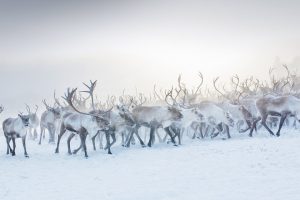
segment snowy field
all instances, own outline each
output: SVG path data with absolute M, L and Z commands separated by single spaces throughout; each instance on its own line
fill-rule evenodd
M 235 134 L 231 140 L 224 140 L 220 138 L 194 141 L 185 138 L 184 145 L 177 147 L 165 144 L 155 144 L 154 148 L 141 148 L 138 144 L 128 150 L 117 145 L 112 148 L 114 155 L 108 155 L 102 150 L 93 152 L 89 140 L 88 145 L 89 158 L 85 159 L 82 152 L 72 156 L 67 155 L 67 149 L 65 141 L 61 144 L 60 154 L 54 154 L 55 145 L 44 144 L 40 147 L 33 141 L 28 142 L 29 159 L 24 158 L 20 139 L 17 144 L 17 157 L 5 156 L 5 145 L 3 136 L 0 137 L 0 200 L 7 200 L 52 200 L 81 199 L 152 200 L 171 200 L 175 199 L 190 200 L 209 199 L 236 200 L 280 200 L 284 199 L 293 200 L 300 200 L 300 132 L 283 130 L 283 136 L 278 138 L 265 134 L 256 135 L 252 138 Z M 72 148 L 77 147 L 78 140 L 72 143 Z

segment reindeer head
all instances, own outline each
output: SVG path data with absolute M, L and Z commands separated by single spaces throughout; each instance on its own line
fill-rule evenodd
M 180 110 L 175 107 L 168 107 L 168 109 L 170 112 L 173 119 L 173 120 L 177 121 L 183 118 L 183 116 Z
M 30 126 L 29 125 L 29 116 L 28 115 L 24 115 L 22 113 L 18 114 L 18 115 L 22 121 L 23 125 L 26 127 Z
M 61 109 L 58 107 L 51 107 L 47 104 L 45 100 L 43 100 L 43 103 L 48 111 L 53 113 L 55 117 L 56 118 L 60 118 L 61 116 Z

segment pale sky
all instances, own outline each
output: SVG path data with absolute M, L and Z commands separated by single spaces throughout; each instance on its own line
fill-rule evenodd
M 263 78 L 267 75 L 269 67 L 281 62 L 297 68 L 300 64 L 300 25 L 300 2 L 289 0 L 266 0 L 232 1 L 228 0 L 212 1 L 190 1 L 186 0 L 178 1 L 154 1 L 103 1 L 25 0 L 0 0 L 0 88 L 1 92 L 0 103 L 4 105 L 7 110 L 24 110 L 24 103 L 32 104 L 39 103 L 45 98 L 51 98 L 54 88 L 61 95 L 67 87 L 75 87 L 80 86 L 82 81 L 87 81 L 91 79 L 98 79 L 98 96 L 105 96 L 111 94 L 120 94 L 125 87 L 129 91 L 134 91 L 136 87 L 141 91 L 150 92 L 155 83 L 161 87 L 169 87 L 176 82 L 178 74 L 182 74 L 184 80 L 191 86 L 197 84 L 197 72 L 201 70 L 207 83 L 211 83 L 212 77 L 221 76 L 224 82 L 232 75 L 239 74 L 243 77 L 253 75 Z

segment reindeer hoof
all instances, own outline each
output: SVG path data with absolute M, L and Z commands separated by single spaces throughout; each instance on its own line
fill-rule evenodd
M 25 155 L 26 158 L 29 158 L 29 155 Z
M 144 147 L 145 149 L 146 145 L 141 145 L 143 149 Z
M 280 137 L 280 134 L 276 134 L 277 137 Z
M 15 152 L 12 152 L 12 156 L 15 156 L 16 155 Z

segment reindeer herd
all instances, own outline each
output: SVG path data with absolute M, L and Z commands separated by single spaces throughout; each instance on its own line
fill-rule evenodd
M 137 139 L 142 147 L 152 147 L 156 141 L 171 143 L 176 146 L 181 144 L 184 136 L 188 136 L 192 139 L 214 138 L 223 134 L 229 139 L 232 131 L 243 133 L 247 132 L 251 138 L 254 131 L 259 132 L 263 127 L 273 136 L 279 136 L 283 126 L 292 126 L 296 127 L 300 117 L 300 77 L 295 73 L 291 73 L 287 66 L 283 66 L 287 74 L 282 78 L 275 78 L 273 68 L 269 70 L 270 81 L 261 81 L 252 77 L 242 80 L 236 75 L 231 78 L 230 83 L 231 89 L 219 85 L 219 76 L 213 80 L 214 91 L 208 88 L 203 89 L 204 78 L 202 74 L 198 73 L 200 80 L 199 85 L 193 89 L 188 89 L 179 75 L 177 85 L 168 90 L 157 90 L 155 85 L 152 93 L 148 96 L 140 93 L 133 95 L 126 95 L 125 92 L 118 98 L 114 96 L 109 96 L 106 101 L 100 101 L 94 93 L 97 81 L 92 81 L 88 84 L 84 83 L 85 91 L 80 91 L 76 89 L 68 89 L 62 98 L 57 98 L 54 91 L 54 105 L 49 105 L 46 100 L 42 101 L 46 109 L 39 118 L 37 113 L 38 106 L 33 110 L 26 104 L 27 114 L 20 113 L 16 118 L 5 119 L 2 126 L 7 145 L 7 154 L 15 155 L 16 138 L 21 138 L 24 149 L 24 155 L 28 157 L 26 146 L 26 138 L 37 139 L 40 145 L 48 132 L 49 143 L 56 143 L 55 153 L 59 153 L 60 143 L 63 137 L 67 132 L 67 146 L 69 154 L 76 154 L 79 150 L 83 150 L 85 157 L 88 157 L 86 142 L 87 138 L 91 139 L 94 151 L 96 148 L 96 141 L 99 141 L 100 146 L 110 154 L 112 146 L 116 143 L 119 137 L 123 147 L 130 147 Z M 80 145 L 72 151 L 71 142 L 75 136 L 80 139 Z M 0 106 L 0 113 L 4 111 L 4 106 Z M 36 132 L 39 127 L 40 133 Z M 277 128 L 276 132 L 272 131 Z

